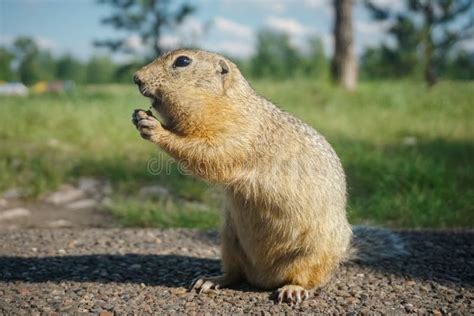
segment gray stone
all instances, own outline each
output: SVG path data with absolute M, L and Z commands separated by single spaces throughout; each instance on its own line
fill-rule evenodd
M 27 217 L 31 215 L 31 213 L 28 209 L 22 208 L 14 208 L 12 209 L 11 209 L 3 211 L 0 212 L 0 221 L 4 221 L 17 219 L 18 218 Z
M 46 199 L 47 202 L 57 205 L 69 203 L 73 201 L 77 200 L 84 196 L 84 191 L 75 188 L 69 185 L 66 185 L 62 187 L 57 191 L 49 195 Z
M 46 144 L 50 147 L 55 148 L 61 147 L 60 146 L 61 144 L 59 140 L 54 138 L 49 138 L 51 139 L 48 139 Z
M 17 199 L 23 196 L 23 193 L 21 189 L 17 188 L 11 188 L 3 193 L 3 198 L 8 199 Z
M 113 193 L 113 189 L 111 184 L 109 183 L 111 182 L 105 182 L 107 183 L 103 184 L 102 189 L 102 193 L 105 195 L 111 195 Z
M 71 203 L 66 205 L 66 208 L 73 210 L 77 210 L 84 209 L 92 208 L 96 206 L 97 206 L 98 202 L 96 200 L 92 199 L 80 199 L 82 200 L 75 201 Z
M 109 197 L 104 197 L 100 202 L 100 204 L 106 207 L 111 207 L 113 204 L 113 200 Z
M 78 184 L 78 189 L 91 194 L 97 193 L 101 186 L 101 184 L 100 180 L 93 178 L 87 177 L 83 177 L 79 179 Z
M 70 221 L 62 219 L 57 219 L 59 220 L 55 220 L 48 223 L 48 227 L 53 228 L 60 228 L 73 227 L 74 225 Z
M 406 146 L 415 146 L 417 143 L 417 138 L 413 136 L 407 136 L 402 139 L 402 144 Z

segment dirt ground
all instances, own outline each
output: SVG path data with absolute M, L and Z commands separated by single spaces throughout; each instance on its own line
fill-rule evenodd
M 191 313 L 237 313 L 270 314 L 285 312 L 292 313 L 354 313 L 369 314 L 375 312 L 434 314 L 438 315 L 451 313 L 474 314 L 474 231 L 401 231 L 400 235 L 407 245 L 411 255 L 397 260 L 379 262 L 369 265 L 358 263 L 346 263 L 340 267 L 327 286 L 314 292 L 310 299 L 296 306 L 274 304 L 271 291 L 259 291 L 245 284 L 239 285 L 232 289 L 222 289 L 209 294 L 188 293 L 187 288 L 196 276 L 218 274 L 220 269 L 217 233 L 189 230 L 63 228 L 59 229 L 21 229 L 0 231 L 0 314 L 69 313 L 77 312 L 111 314 L 149 313 L 170 314 L 178 312 Z

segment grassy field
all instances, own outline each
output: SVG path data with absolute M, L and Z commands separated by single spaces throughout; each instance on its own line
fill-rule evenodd
M 303 79 L 284 82 L 252 82 L 257 91 L 313 126 L 327 137 L 340 156 L 347 173 L 350 194 L 348 212 L 352 223 L 379 224 L 392 227 L 474 227 L 474 105 L 474 84 L 444 82 L 429 91 L 421 83 L 399 82 L 362 83 L 357 92 L 348 93 L 325 84 L 309 83 Z M 166 155 L 140 138 L 130 122 L 130 116 L 134 108 L 148 108 L 148 101 L 140 96 L 133 85 L 78 88 L 73 94 L 0 98 L 0 192 L 12 187 L 19 187 L 26 190 L 28 198 L 32 199 L 67 182 L 73 182 L 82 176 L 99 177 L 110 180 L 114 188 L 113 203 L 108 209 L 118 216 L 125 225 L 144 226 L 179 226 L 209 228 L 218 225 L 219 195 L 208 185 L 194 178 L 180 174 L 175 166 L 167 173 L 151 174 L 146 165 L 152 159 L 168 160 Z M 148 184 L 160 184 L 172 191 L 172 196 L 165 199 L 142 200 L 137 198 L 137 189 Z

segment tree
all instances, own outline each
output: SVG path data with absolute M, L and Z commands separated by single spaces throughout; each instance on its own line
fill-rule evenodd
M 315 78 L 323 78 L 327 79 L 328 72 L 329 68 L 328 61 L 324 52 L 324 46 L 321 38 L 316 36 L 308 38 L 309 53 L 305 55 L 303 69 L 303 74 Z
M 18 37 L 13 44 L 13 49 L 18 65 L 18 75 L 20 80 L 25 84 L 32 84 L 38 81 L 44 80 L 48 80 L 53 78 L 52 74 L 54 73 L 54 62 L 52 57 L 49 52 L 44 51 L 40 51 L 35 41 L 28 37 Z
M 457 42 L 474 36 L 474 20 L 468 16 L 470 10 L 473 6 L 472 0 L 405 0 L 406 9 L 400 12 L 378 6 L 374 1 L 366 0 L 366 5 L 372 14 L 373 18 L 377 20 L 393 20 L 393 24 L 389 32 L 394 35 L 397 42 L 397 50 L 394 52 L 403 55 L 409 46 L 410 52 L 421 51 L 418 58 L 422 63 L 425 82 L 430 86 L 434 85 L 438 79 L 438 69 L 442 62 Z M 410 42 L 403 42 L 404 39 L 409 39 Z
M 377 48 L 368 48 L 364 53 L 362 57 L 362 71 L 364 75 L 373 78 L 383 78 L 387 77 L 396 78 L 406 77 L 412 75 L 416 72 L 418 61 L 417 53 L 418 41 L 418 37 L 415 31 L 415 26 L 411 20 L 401 16 L 397 16 L 396 21 L 388 31 L 390 35 L 394 37 L 398 46 L 394 48 L 384 44 Z
M 134 60 L 124 64 L 118 65 L 115 70 L 113 75 L 114 77 L 114 81 L 117 82 L 126 83 L 130 83 L 136 70 L 141 68 L 143 65 L 143 61 Z
M 5 81 L 11 81 L 15 79 L 15 76 L 12 70 L 12 63 L 14 59 L 14 55 L 11 51 L 6 48 L 2 47 L 0 47 L 0 80 Z
M 446 78 L 452 79 L 465 80 L 474 80 L 474 52 L 461 51 L 454 56 L 452 56 L 445 61 L 441 67 L 443 70 Z
M 331 70 L 333 79 L 343 86 L 346 90 L 353 90 L 356 88 L 357 80 L 357 62 L 353 50 L 352 10 L 352 0 L 334 0 L 333 4 L 335 13 L 334 38 L 334 53 Z
M 86 82 L 96 84 L 104 83 L 108 83 L 113 81 L 114 65 L 110 59 L 106 57 L 102 57 L 94 56 L 89 61 L 86 67 Z
M 70 55 L 65 55 L 61 57 L 56 61 L 56 70 L 55 77 L 60 80 L 73 80 L 76 82 L 82 82 L 84 79 L 84 66 L 80 62 Z
M 252 75 L 256 77 L 271 77 L 281 79 L 295 75 L 298 71 L 301 65 L 301 57 L 296 49 L 292 47 L 289 41 L 288 35 L 284 33 L 279 33 L 266 30 L 263 30 L 258 33 L 257 37 L 256 54 L 252 57 L 251 62 Z
M 103 19 L 102 23 L 110 25 L 116 29 L 138 34 L 145 45 L 151 48 L 155 56 L 160 55 L 163 51 L 159 41 L 164 29 L 173 27 L 182 22 L 186 17 L 194 12 L 196 8 L 186 3 L 176 6 L 174 2 L 172 6 L 170 0 L 98 0 L 99 3 L 109 5 L 114 9 L 114 13 L 110 16 Z M 119 39 L 112 39 L 96 41 L 94 45 L 107 47 L 113 51 L 117 51 L 128 52 L 125 38 Z

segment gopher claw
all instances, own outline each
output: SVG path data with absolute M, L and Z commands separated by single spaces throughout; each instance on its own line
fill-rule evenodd
M 277 303 L 280 304 L 284 302 L 291 304 L 289 305 L 299 304 L 304 300 L 308 299 L 309 297 L 309 293 L 307 290 L 300 286 L 296 285 L 285 285 L 277 290 Z
M 197 278 L 192 284 L 189 289 L 189 291 L 197 291 L 198 294 L 211 292 L 209 291 L 213 290 L 216 290 L 220 288 L 220 286 L 219 282 L 215 282 L 215 278 Z

